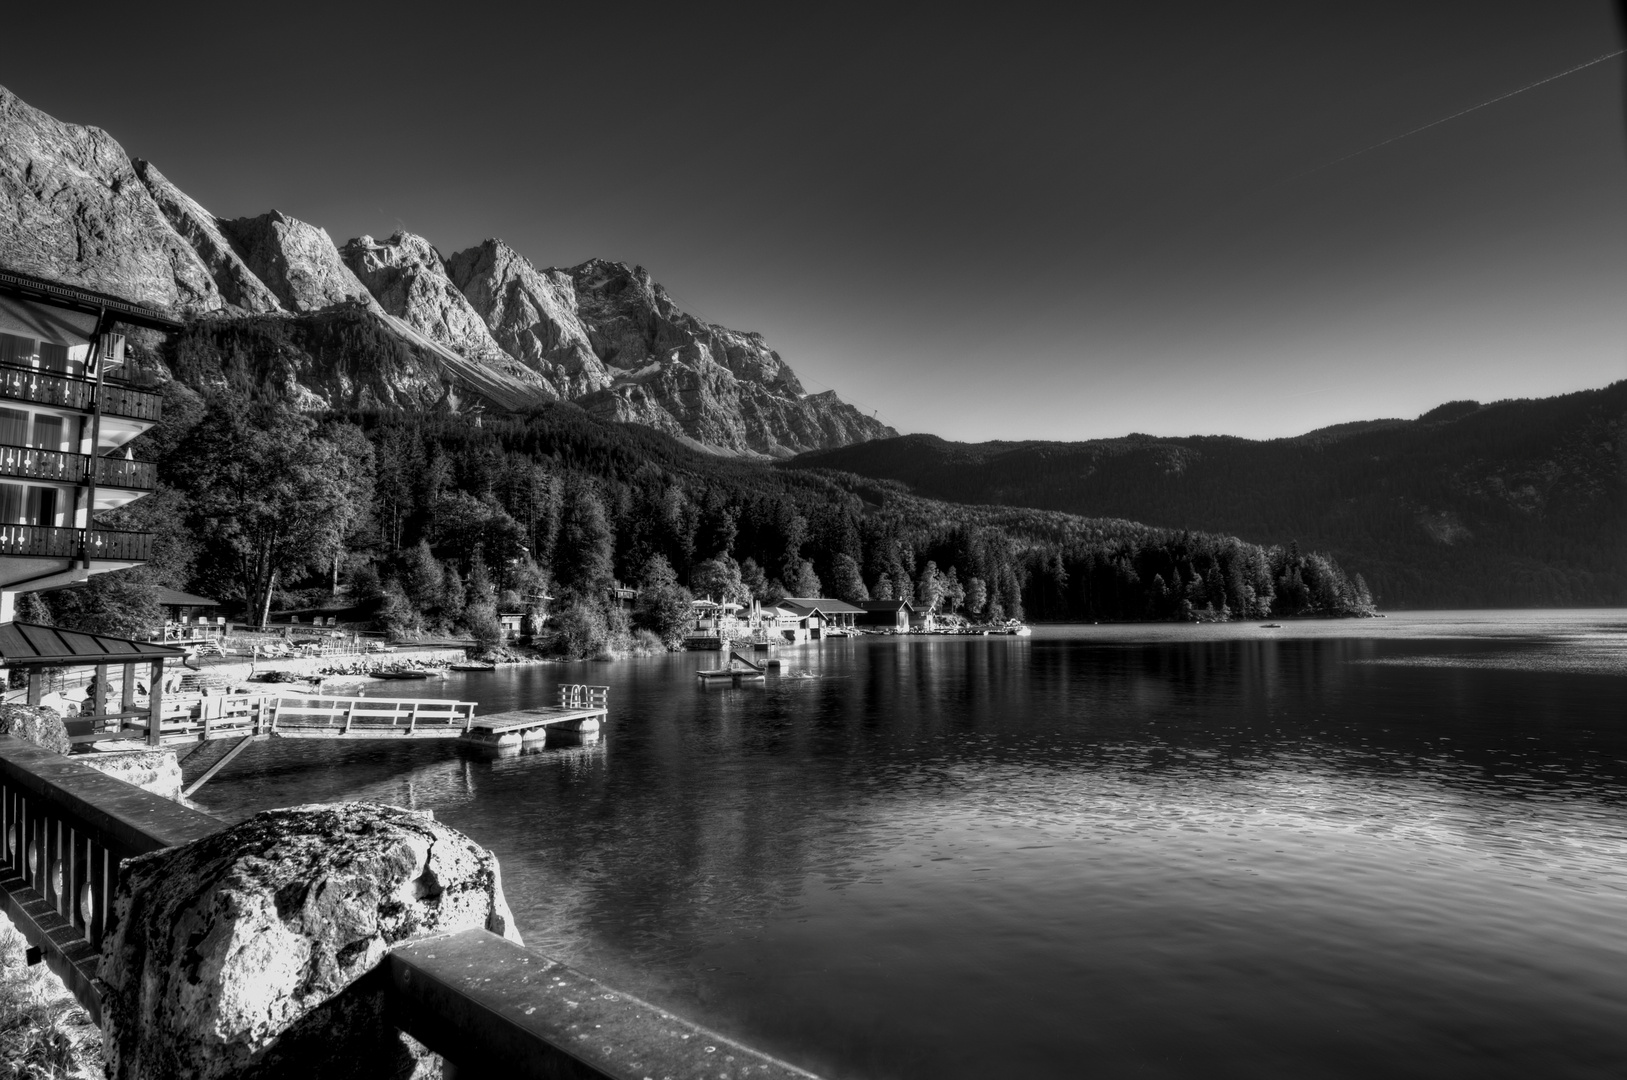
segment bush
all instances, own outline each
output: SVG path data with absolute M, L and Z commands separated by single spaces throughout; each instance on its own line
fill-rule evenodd
M 503 643 L 502 625 L 495 606 L 487 602 L 479 602 L 469 606 L 465 612 L 464 620 L 467 630 L 476 641 L 477 649 L 483 653 L 496 649 Z
M 589 603 L 579 601 L 553 620 L 552 625 L 556 633 L 555 646 L 566 658 L 581 659 L 599 655 L 610 646 L 610 631 L 603 610 Z

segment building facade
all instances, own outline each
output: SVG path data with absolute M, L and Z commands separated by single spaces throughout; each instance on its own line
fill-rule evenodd
M 125 506 L 156 488 L 156 466 L 130 457 L 127 444 L 160 422 L 160 395 L 127 381 L 124 327 L 141 327 L 173 333 L 182 324 L 121 299 L 0 268 L 0 623 L 13 621 L 18 594 L 62 586 L 102 572 L 135 566 L 151 558 L 152 535 L 96 527 L 93 513 Z

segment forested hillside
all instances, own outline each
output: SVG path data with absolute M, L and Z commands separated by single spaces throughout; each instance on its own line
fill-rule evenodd
M 1141 436 L 1073 443 L 1042 442 L 959 444 L 920 434 L 802 455 L 786 467 L 832 469 L 898 482 L 923 496 L 1131 519 L 1157 525 L 1237 534 L 1261 543 L 1315 548 L 1361 570 L 1384 607 L 1465 607 L 1627 604 L 1627 381 L 1603 389 L 1540 400 L 1449 403 L 1413 421 L 1384 420 L 1333 427 L 1294 438 L 1260 442 L 1228 437 L 1157 438 Z
M 1326 557 L 1290 546 L 1268 549 L 1231 537 L 1049 512 L 959 505 L 915 496 L 896 485 L 838 473 L 774 469 L 762 463 L 705 453 L 649 428 L 599 419 L 564 402 L 513 415 L 377 409 L 309 414 L 291 408 L 272 367 L 245 361 L 231 337 L 191 335 L 169 345 L 164 366 L 187 379 L 164 382 L 165 422 L 134 444 L 136 455 L 160 462 L 161 491 L 103 518 L 106 524 L 158 533 L 157 557 L 151 566 L 30 602 L 29 614 L 109 631 L 125 630 L 147 580 L 234 602 L 251 619 L 342 599 L 401 635 L 439 628 L 493 637 L 497 610 L 538 610 L 545 594 L 574 651 L 592 653 L 638 629 L 669 644 L 679 636 L 692 594 L 742 600 L 824 594 L 850 600 L 900 597 L 970 619 L 1212 619 L 1361 614 L 1372 607 L 1365 585 Z M 342 348 L 369 344 L 340 321 L 318 340 L 282 344 Z M 616 582 L 641 588 L 630 623 L 606 601 Z M 263 357 L 267 330 L 254 327 L 241 342 Z M 345 370 L 365 379 L 365 363 Z

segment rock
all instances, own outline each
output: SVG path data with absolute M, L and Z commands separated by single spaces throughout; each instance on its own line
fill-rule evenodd
M 64 754 L 68 753 L 71 745 L 62 716 L 52 709 L 18 704 L 0 705 L 0 734 L 14 735 L 30 743 Z
M 173 229 L 138 176 L 123 148 L 108 134 L 96 128 L 63 123 L 30 106 L 0 86 L 0 265 L 186 314 L 219 310 L 225 303 L 210 274 L 191 246 Z
M 426 239 L 400 231 L 382 242 L 365 235 L 347 242 L 340 256 L 388 314 L 402 320 L 434 342 L 447 346 L 468 359 L 505 362 L 511 359 L 495 341 L 481 317 L 449 278 L 438 252 Z
M 579 317 L 573 277 L 564 270 L 538 271 L 529 261 L 500 240 L 490 240 L 454 255 L 447 263 L 447 273 L 492 331 L 495 340 L 509 354 L 536 370 L 563 399 L 574 399 L 609 387 L 614 379 L 590 345 L 588 328 Z
M 290 312 L 313 312 L 348 303 L 360 302 L 382 316 L 383 310 L 342 260 L 327 231 L 274 210 L 263 215 L 218 222 L 220 229 L 244 263 Z
M 182 801 L 182 772 L 173 749 L 162 748 L 85 754 L 76 757 L 75 761 L 150 792 L 175 801 Z
M 484 926 L 517 941 L 492 855 L 457 832 L 410 810 L 371 804 L 332 804 L 265 812 L 198 842 L 129 860 L 121 867 L 112 931 L 105 943 L 98 976 L 103 984 L 104 1038 L 109 1077 L 377 1077 L 424 1073 L 423 1049 L 397 1032 L 385 1018 L 379 962 L 391 946 L 428 935 Z
M 226 303 L 240 311 L 253 314 L 279 312 L 283 309 L 275 294 L 251 271 L 221 231 L 217 219 L 190 197 L 178 189 L 149 162 L 138 160 L 134 162 L 135 170 L 172 228 L 189 243 L 207 269 Z

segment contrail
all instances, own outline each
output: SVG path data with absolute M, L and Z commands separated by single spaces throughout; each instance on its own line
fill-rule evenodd
M 1384 140 L 1289 177 L 1287 182 L 1291 182 L 1324 170 L 1495 104 L 1627 53 L 1627 49 L 1619 49 L 1589 60 L 1511 91 L 1492 98 L 1421 126 Z

